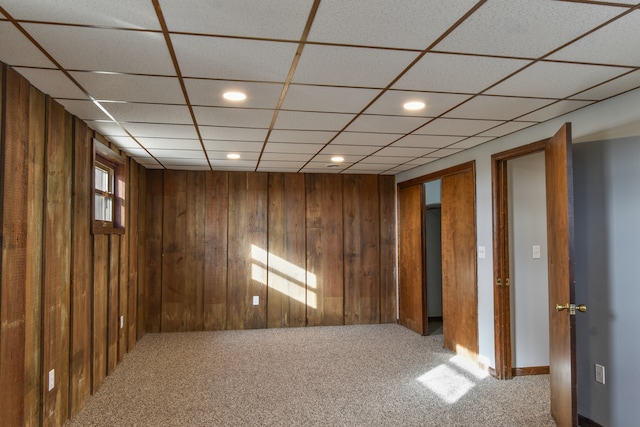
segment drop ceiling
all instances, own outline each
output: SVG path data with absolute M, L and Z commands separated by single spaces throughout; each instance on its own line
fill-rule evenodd
M 640 3 L 636 1 L 466 0 L 110 0 L 0 0 L 0 59 L 147 168 L 342 173 L 396 174 L 459 152 L 640 87 Z M 248 98 L 238 103 L 225 100 L 221 94 L 230 90 L 245 92 Z M 416 111 L 403 110 L 407 101 L 424 101 L 426 108 Z M 327 167 L 334 155 L 345 159 L 338 167 Z M 227 159 L 228 153 L 239 153 L 240 159 Z

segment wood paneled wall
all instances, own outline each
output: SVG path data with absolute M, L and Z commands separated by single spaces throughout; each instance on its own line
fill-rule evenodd
M 145 332 L 136 319 L 143 310 L 138 303 L 138 251 L 137 210 L 139 189 L 145 189 L 145 174 L 135 162 L 127 159 L 128 181 L 126 202 L 128 222 L 125 235 L 91 235 L 91 223 L 93 138 L 101 138 L 52 99 L 39 92 L 13 70 L 0 63 L 0 221 L 1 239 L 0 288 L 0 426 L 59 426 L 80 410 L 90 395 L 98 389 L 104 378 L 136 343 L 139 332 Z M 55 385 L 49 390 L 49 372 L 54 370 Z M 120 316 L 124 316 L 124 325 L 120 329 Z
M 142 182 L 145 208 L 140 217 L 140 259 L 145 273 L 140 279 L 144 287 L 146 330 L 150 332 L 238 329 L 396 322 L 395 243 L 395 179 L 391 176 L 230 172 L 196 172 L 148 170 Z M 258 297 L 258 305 L 253 304 L 254 297 Z

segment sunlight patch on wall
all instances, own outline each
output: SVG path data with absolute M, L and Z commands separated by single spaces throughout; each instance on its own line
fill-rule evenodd
M 252 265 L 252 278 L 262 284 L 310 307 L 316 309 L 317 307 L 317 294 L 307 288 L 317 289 L 317 284 L 316 275 L 282 258 L 268 252 L 258 246 L 252 245 L 251 250 L 252 259 L 255 261 Z

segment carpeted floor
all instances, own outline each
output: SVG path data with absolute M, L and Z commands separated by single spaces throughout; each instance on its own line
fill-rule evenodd
M 422 337 L 398 325 L 351 326 L 162 334 L 148 334 L 141 340 L 76 417 L 68 422 L 68 426 L 394 426 L 555 426 L 549 411 L 548 375 L 519 377 L 509 381 L 497 381 L 443 348 L 443 335 Z

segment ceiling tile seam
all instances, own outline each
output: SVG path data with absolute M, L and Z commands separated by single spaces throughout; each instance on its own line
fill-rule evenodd
M 290 84 L 293 78 L 305 45 L 304 43 L 309 35 L 312 25 L 314 21 L 320 4 L 320 0 L 314 0 L 312 5 L 304 28 L 300 39 L 291 65 L 286 79 L 283 85 L 282 90 L 273 114 L 272 119 L 256 164 L 256 172 L 258 168 L 272 131 L 273 130 Z
M 488 0 L 480 0 L 461 17 L 437 38 L 412 61 L 383 89 L 351 120 L 331 139 L 328 141 L 316 155 L 318 155 L 325 147 L 329 145 L 359 117 L 379 99 L 418 62 L 429 52 L 457 28 L 480 8 Z
M 637 5 L 599 25 L 586 32 L 540 57 L 531 61 L 531 62 L 494 83 L 493 84 L 457 105 L 451 108 L 440 115 L 417 128 L 405 135 L 408 136 L 425 127 L 429 124 L 437 119 L 442 117 L 450 112 L 476 98 L 496 86 L 544 59 L 564 48 L 587 36 L 639 8 L 640 8 L 640 4 Z M 386 146 L 371 154 L 373 155 L 403 138 L 404 136 L 392 142 Z M 498 126 L 505 124 L 506 122 L 499 125 Z M 472 136 L 477 136 L 477 134 Z
M 28 40 L 56 66 L 58 71 L 62 72 L 75 86 L 85 94 L 85 96 L 106 114 L 111 119 L 110 122 L 114 123 L 118 126 L 155 160 L 158 164 L 164 168 L 164 165 L 150 153 L 148 151 L 130 132 L 105 109 L 63 66 L 16 20 L 0 5 L 0 12 L 6 16 L 8 21 L 12 23 Z
M 609 2 L 593 0 L 558 0 L 563 2 L 572 3 L 579 3 L 591 5 L 607 6 L 612 7 L 626 7 L 630 8 L 634 6 L 633 4 L 619 3 Z
M 634 69 L 605 81 L 592 86 L 589 88 L 585 89 L 570 96 L 566 97 L 561 100 L 574 100 L 570 99 L 577 96 L 582 93 L 589 91 L 600 86 L 604 85 L 638 71 L 640 69 Z M 589 99 L 578 99 L 581 101 L 592 101 Z M 599 99 L 597 100 L 592 100 L 595 102 L 600 102 L 603 100 Z M 612 95 L 615 96 L 617 95 Z
M 194 127 L 202 148 L 203 152 L 211 170 L 213 170 L 211 162 L 207 153 L 193 108 L 191 104 L 184 80 L 180 68 L 174 48 L 162 10 L 158 0 L 152 0 L 152 3 L 156 12 L 157 17 L 162 30 L 162 33 L 169 51 L 179 83 L 193 122 Z
M 129 31 L 147 33 L 154 33 L 159 34 L 163 32 L 161 30 L 146 28 L 122 27 L 112 26 L 106 25 L 84 24 L 64 22 L 50 21 L 29 20 L 25 19 L 16 19 L 16 22 L 23 24 L 48 25 L 66 27 L 80 28 L 95 29 L 101 29 L 121 31 Z

